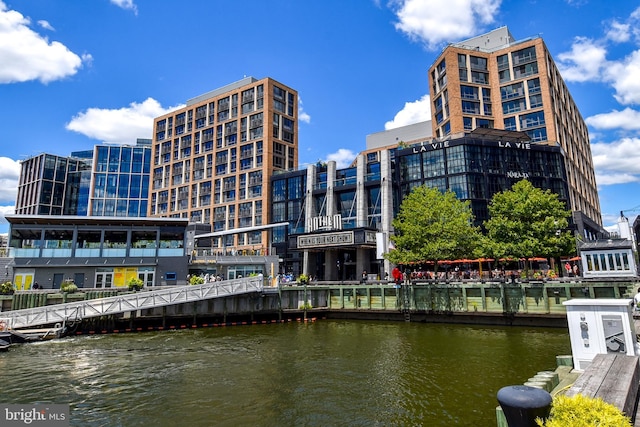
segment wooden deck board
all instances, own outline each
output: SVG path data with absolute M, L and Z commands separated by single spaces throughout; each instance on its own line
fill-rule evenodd
M 599 398 L 612 404 L 634 420 L 638 420 L 635 425 L 640 426 L 636 410 L 636 404 L 639 396 L 640 376 L 640 357 L 621 354 L 598 354 L 567 392 L 568 397 L 577 394 Z

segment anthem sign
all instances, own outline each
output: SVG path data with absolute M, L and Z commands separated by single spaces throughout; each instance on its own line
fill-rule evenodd
M 350 245 L 354 244 L 354 231 L 345 231 L 341 232 L 329 233 L 314 235 L 297 236 L 297 249 L 308 249 L 312 248 L 333 246 Z

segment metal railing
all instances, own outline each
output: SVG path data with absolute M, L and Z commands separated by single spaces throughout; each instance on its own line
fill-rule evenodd
M 6 323 L 10 329 L 28 328 L 33 326 L 59 323 L 63 325 L 68 322 L 79 321 L 83 319 L 171 305 L 198 301 L 215 298 L 263 291 L 263 279 L 258 277 L 245 278 L 215 282 L 211 282 L 199 285 L 164 288 L 160 290 L 145 291 L 111 297 L 18 310 L 2 312 L 0 315 Z

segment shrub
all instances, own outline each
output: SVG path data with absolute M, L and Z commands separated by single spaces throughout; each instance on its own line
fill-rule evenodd
M 193 275 L 189 278 L 189 281 L 190 285 L 196 285 L 203 284 L 205 279 L 199 276 Z
M 308 310 L 312 309 L 312 306 L 310 302 L 308 301 L 305 302 L 301 304 L 300 303 L 299 309 L 302 310 Z
M 133 290 L 135 291 L 139 290 L 143 288 L 144 284 L 143 280 L 137 277 L 133 277 L 128 281 L 128 286 L 129 290 Z
M 300 274 L 302 275 L 298 276 L 297 281 L 299 284 L 304 285 L 308 284 L 310 280 L 309 276 L 305 274 Z
M 614 406 L 598 398 L 587 397 L 578 393 L 577 395 L 570 397 L 563 395 L 559 395 L 554 398 L 549 418 L 544 422 L 540 419 L 535 420 L 538 426 L 547 427 L 581 427 L 588 426 L 611 427 L 619 427 L 632 426 L 630 419 Z
M 77 292 L 78 288 L 77 286 L 72 279 L 67 279 L 62 283 L 60 288 L 62 292 L 71 293 Z
M 14 290 L 14 287 L 11 281 L 7 281 L 7 282 L 0 284 L 0 294 L 13 294 Z

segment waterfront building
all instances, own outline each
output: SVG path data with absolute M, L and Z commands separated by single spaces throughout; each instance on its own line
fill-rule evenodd
M 185 250 L 187 220 L 170 218 L 105 217 L 50 215 L 23 215 L 13 214 L 5 216 L 10 225 L 9 234 L 11 255 L 13 259 L 13 280 L 18 290 L 30 289 L 35 282 L 45 289 L 58 289 L 64 280 L 73 280 L 78 287 L 97 288 L 126 287 L 130 279 L 134 277 L 142 279 L 146 286 L 185 285 L 188 272 L 188 261 Z
M 78 200 L 82 192 L 80 188 L 80 177 L 90 172 L 90 166 L 82 159 L 66 157 L 43 153 L 29 158 L 21 162 L 21 166 L 15 210 L 16 214 L 43 215 L 87 215 L 87 205 L 79 205 Z
M 638 273 L 633 241 L 626 238 L 612 238 L 583 242 L 579 242 L 580 262 L 580 267 L 581 275 L 586 278 L 595 279 L 628 278 L 632 277 L 637 279 Z
M 248 77 L 187 101 L 186 106 L 154 119 L 152 170 L 152 183 L 150 193 L 149 216 L 182 218 L 194 223 L 210 224 L 212 233 L 270 224 L 268 180 L 277 171 L 296 170 L 298 163 L 298 134 L 297 111 L 298 96 L 296 91 L 270 78 L 258 79 Z M 242 233 L 229 233 L 211 239 L 212 248 L 233 248 L 238 251 L 268 252 L 270 244 L 266 230 L 255 230 Z
M 15 212 L 21 215 L 117 216 L 146 217 L 149 184 L 151 153 L 150 140 L 138 139 L 135 146 L 103 144 L 97 145 L 91 150 L 72 152 L 70 156 L 66 157 L 44 153 L 22 161 Z
M 151 153 L 151 139 L 138 139 L 135 146 L 121 145 L 99 145 L 94 148 L 92 155 L 91 181 L 88 204 L 89 216 L 143 217 L 147 215 L 150 175 Z
M 557 193 L 560 200 L 568 204 L 568 186 L 564 163 L 564 154 L 560 147 L 531 143 L 527 133 L 482 128 L 442 141 L 430 139 L 427 132 L 417 134 L 409 130 L 415 137 L 411 142 L 398 145 L 395 134 L 402 133 L 402 129 L 387 133 L 390 144 L 385 145 L 377 135 L 372 140 L 371 148 L 359 154 L 350 167 L 337 170 L 335 162 L 307 166 L 306 170 L 277 174 L 272 177 L 272 220 L 289 222 L 288 230 L 274 229 L 274 245 L 283 259 L 285 271 L 303 272 L 324 280 L 356 280 L 364 270 L 374 278 L 384 278 L 390 271 L 389 263 L 381 255 L 389 250 L 389 237 L 392 232 L 392 221 L 402 201 L 415 186 L 424 185 L 455 193 L 460 200 L 469 201 L 478 226 L 488 219 L 488 204 L 495 193 L 509 189 L 518 181 L 526 178 L 539 188 Z
M 457 134 L 479 128 L 500 129 L 523 132 L 529 136 L 531 144 L 557 146 L 563 150 L 568 188 L 568 207 L 573 211 L 573 221 L 585 239 L 589 240 L 604 234 L 587 127 L 553 60 L 541 36 L 516 41 L 506 26 L 487 33 L 461 42 L 448 45 L 429 68 L 429 80 L 433 136 L 439 141 L 443 141 Z

